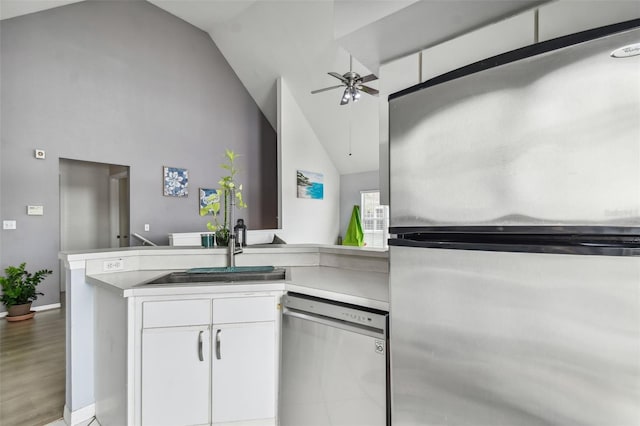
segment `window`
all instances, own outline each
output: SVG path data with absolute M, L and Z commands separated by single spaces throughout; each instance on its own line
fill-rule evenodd
M 388 206 L 384 205 L 380 205 L 380 191 L 361 191 L 361 218 L 364 234 L 365 247 L 387 247 L 388 233 Z

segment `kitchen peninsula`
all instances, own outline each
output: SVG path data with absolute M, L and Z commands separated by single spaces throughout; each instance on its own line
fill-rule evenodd
M 238 266 L 272 266 L 286 268 L 285 280 L 225 283 L 149 284 L 153 280 L 170 272 L 196 268 L 226 266 L 226 249 L 208 249 L 192 247 L 143 247 L 60 254 L 66 269 L 67 338 L 67 365 L 65 421 L 72 426 L 96 415 L 102 424 L 140 424 L 145 398 L 141 390 L 144 380 L 152 390 L 158 374 L 143 375 L 140 370 L 153 371 L 155 357 L 147 358 L 154 347 L 161 353 L 177 346 L 155 338 L 169 335 L 173 329 L 184 333 L 175 338 L 194 338 L 193 349 L 201 359 L 207 356 L 220 356 L 216 342 L 220 338 L 211 330 L 243 330 L 235 337 L 244 341 L 252 341 L 273 348 L 273 357 L 253 358 L 256 365 L 272 364 L 273 386 L 262 380 L 262 386 L 271 386 L 272 393 L 266 400 L 258 398 L 252 406 L 259 412 L 268 413 L 259 420 L 244 420 L 247 425 L 276 424 L 277 371 L 279 360 L 280 297 L 287 291 L 388 311 L 388 254 L 385 250 L 334 246 L 302 245 L 273 246 L 256 248 L 249 247 L 235 259 Z M 234 393 L 229 386 L 220 394 L 208 380 L 200 384 L 202 391 L 181 396 L 196 405 L 204 421 L 196 419 L 192 424 L 220 424 L 242 420 L 233 416 L 233 401 L 226 401 L 229 412 L 218 411 L 212 418 L 206 401 L 199 405 L 198 398 L 214 402 Z M 149 348 L 142 348 L 142 332 L 154 336 L 148 339 Z M 152 396 L 148 401 L 162 401 L 162 396 Z M 266 369 L 256 367 L 254 373 L 259 374 Z M 229 331 L 224 338 L 232 338 L 235 334 Z M 263 350 L 249 352 L 259 355 Z M 196 371 L 194 377 L 203 375 Z

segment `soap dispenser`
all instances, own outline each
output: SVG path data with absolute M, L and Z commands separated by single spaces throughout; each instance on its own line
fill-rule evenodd
M 242 247 L 246 247 L 247 245 L 246 235 L 247 233 L 247 227 L 244 223 L 244 219 L 239 219 L 238 218 L 237 223 L 234 227 L 234 232 L 236 236 L 236 241 L 238 246 Z

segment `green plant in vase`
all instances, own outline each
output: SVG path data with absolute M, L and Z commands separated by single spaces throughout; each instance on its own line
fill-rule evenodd
M 37 291 L 38 284 L 44 280 L 47 275 L 52 274 L 52 271 L 45 269 L 32 273 L 25 270 L 26 263 L 21 263 L 18 267 L 10 266 L 5 269 L 5 276 L 0 276 L 0 286 L 2 289 L 2 294 L 0 300 L 7 308 L 9 317 L 18 317 L 29 313 L 32 302 L 37 299 L 39 295 L 43 295 L 43 293 Z
M 240 208 L 246 208 L 247 206 L 242 197 L 242 185 L 235 182 L 235 178 L 239 171 L 234 162 L 238 156 L 233 150 L 225 149 L 225 156 L 226 162 L 220 166 L 229 173 L 222 177 L 218 183 L 220 186 L 217 190 L 217 194 L 213 194 L 208 197 L 206 206 L 201 209 L 201 213 L 212 214 L 214 221 L 207 223 L 207 229 L 215 233 L 216 239 L 218 246 L 227 246 L 230 235 L 230 227 L 234 225 L 229 223 L 230 210 L 234 205 Z M 218 220 L 221 209 L 223 213 L 223 218 L 222 223 Z M 235 203 L 232 202 L 232 196 L 235 200 Z

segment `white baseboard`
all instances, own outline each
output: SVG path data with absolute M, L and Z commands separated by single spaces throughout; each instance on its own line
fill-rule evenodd
M 36 311 L 44 311 L 58 308 L 62 307 L 60 303 L 53 303 L 55 304 L 51 304 L 34 307 L 32 306 L 31 310 Z M 6 311 L 1 313 L 0 314 L 0 318 L 6 317 L 7 313 Z
M 42 311 L 60 308 L 61 307 L 61 303 L 53 303 L 55 304 L 51 304 L 33 307 L 32 308 L 33 311 Z
M 87 406 L 77 410 L 71 413 L 66 404 L 65 404 L 63 412 L 63 418 L 65 422 L 68 426 L 74 426 L 86 421 L 94 417 L 95 415 L 95 404 L 91 404 Z
M 276 418 L 265 418 L 267 419 L 262 419 L 243 421 L 226 422 L 220 423 L 213 423 L 214 426 L 276 426 Z

